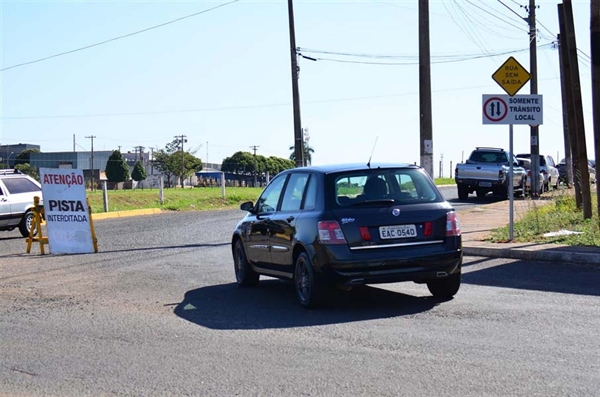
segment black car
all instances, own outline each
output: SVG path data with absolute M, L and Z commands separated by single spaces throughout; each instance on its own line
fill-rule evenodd
M 244 202 L 240 209 L 250 212 L 237 225 L 232 238 L 232 249 L 237 283 L 241 286 L 255 286 L 262 275 L 292 280 L 300 303 L 307 308 L 317 306 L 323 301 L 325 288 L 335 285 L 346 287 L 367 284 L 407 281 L 425 283 L 435 297 L 450 298 L 458 292 L 461 281 L 462 247 L 461 234 L 456 213 L 421 167 L 409 164 L 355 165 L 357 164 L 296 168 L 279 173 L 266 187 L 256 203 Z

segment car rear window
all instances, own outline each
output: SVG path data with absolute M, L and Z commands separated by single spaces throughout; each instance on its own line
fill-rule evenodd
M 2 180 L 4 184 L 9 193 L 14 194 L 33 192 L 40 192 L 41 188 L 27 178 L 6 178 Z
M 444 200 L 435 186 L 423 172 L 414 168 L 402 168 L 400 169 L 375 169 L 336 174 L 333 180 L 336 206 L 346 207 L 364 205 L 371 203 L 407 204 L 414 203 L 439 202 Z

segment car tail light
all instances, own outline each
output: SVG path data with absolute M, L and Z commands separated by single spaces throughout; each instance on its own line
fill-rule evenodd
M 431 222 L 425 222 L 423 226 L 424 236 L 427 237 L 431 236 L 433 233 L 433 223 Z
M 346 244 L 346 240 L 342 231 L 337 221 L 318 221 L 318 227 L 319 239 L 321 243 L 326 244 Z
M 364 241 L 370 241 L 371 239 L 370 233 L 368 227 L 364 226 L 363 226 L 359 228 L 359 229 L 361 237 Z
M 542 170 L 541 172 L 545 175 L 549 174 L 548 173 L 547 170 Z
M 461 232 L 458 219 L 456 212 L 452 211 L 447 213 L 446 230 L 446 236 L 460 236 Z

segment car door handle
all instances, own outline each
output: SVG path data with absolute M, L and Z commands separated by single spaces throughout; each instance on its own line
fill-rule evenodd
M 293 216 L 288 216 L 290 217 L 286 218 L 286 220 L 289 224 L 290 223 L 296 218 Z

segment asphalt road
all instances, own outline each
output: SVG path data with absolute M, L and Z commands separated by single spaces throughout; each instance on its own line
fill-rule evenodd
M 332 294 L 332 302 L 320 311 L 308 311 L 299 307 L 290 284 L 266 278 L 255 289 L 240 289 L 235 285 L 229 241 L 234 223 L 244 214 L 240 211 L 171 213 L 148 217 L 114 219 L 96 222 L 100 253 L 87 255 L 41 256 L 37 247 L 28 255 L 18 232 L 0 232 L 0 396 L 202 396 L 523 396 L 597 396 L 600 383 L 600 269 L 564 263 L 532 263 L 471 257 L 465 258 L 463 285 L 455 299 L 444 302 L 431 298 L 425 286 L 404 282 Z

